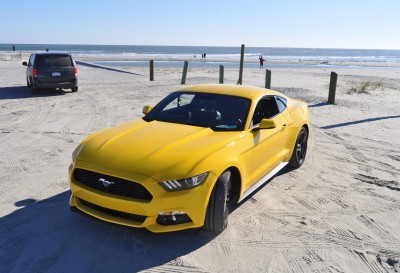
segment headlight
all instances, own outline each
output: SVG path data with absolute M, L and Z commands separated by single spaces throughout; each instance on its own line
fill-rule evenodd
M 75 160 L 78 155 L 82 149 L 84 145 L 82 142 L 80 145 L 79 143 L 79 146 L 73 151 L 72 156 L 72 162 L 75 162 Z
M 208 173 L 208 172 L 201 174 L 193 177 L 176 180 L 171 180 L 160 182 L 160 184 L 165 190 L 170 191 L 176 191 L 190 189 L 195 187 L 198 186 L 204 182 L 207 177 Z

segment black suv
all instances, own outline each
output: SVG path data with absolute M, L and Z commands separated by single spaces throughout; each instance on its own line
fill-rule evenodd
M 38 89 L 68 88 L 69 88 L 74 92 L 78 91 L 78 69 L 70 53 L 56 52 L 46 52 L 42 53 L 32 53 L 28 63 L 23 61 L 22 65 L 27 66 L 26 78 L 28 88 L 30 86 L 33 94 Z

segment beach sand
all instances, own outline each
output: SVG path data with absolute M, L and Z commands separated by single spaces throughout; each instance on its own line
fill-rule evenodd
M 46 92 L 33 96 L 25 85 L 25 68 L 17 61 L 11 59 L 0 63 L 0 272 L 168 272 L 398 272 L 400 268 L 400 70 L 395 68 L 338 68 L 338 86 L 335 105 L 327 104 L 330 68 L 281 68 L 272 70 L 272 88 L 292 97 L 304 100 L 309 104 L 311 112 L 311 133 L 306 163 L 298 170 L 283 170 L 266 185 L 229 214 L 229 227 L 220 235 L 199 230 L 162 234 L 153 234 L 145 230 L 124 227 L 103 222 L 78 213 L 71 213 L 68 208 L 69 190 L 67 173 L 72 151 L 87 136 L 99 130 L 131 121 L 142 116 L 141 110 L 144 105 L 153 105 L 166 95 L 180 87 L 181 68 L 155 68 L 155 81 L 149 82 L 148 68 L 120 68 L 139 75 L 79 66 L 79 89 L 78 93 L 62 92 Z M 218 69 L 188 69 L 187 84 L 218 83 Z M 245 69 L 242 84 L 264 86 L 265 70 Z M 225 69 L 225 84 L 235 84 L 238 78 L 238 70 Z

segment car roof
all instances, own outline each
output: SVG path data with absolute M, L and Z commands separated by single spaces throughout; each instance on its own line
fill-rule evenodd
M 194 85 L 185 87 L 176 91 L 196 92 L 207 93 L 211 93 L 238 96 L 248 98 L 252 100 L 256 100 L 263 96 L 270 95 L 274 95 L 281 96 L 286 98 L 286 96 L 279 92 L 268 89 L 257 87 L 241 85 L 217 84 L 200 84 L 198 85 Z
M 33 54 L 42 56 L 43 55 L 72 55 L 68 52 L 52 51 L 50 52 L 41 52 L 33 53 Z

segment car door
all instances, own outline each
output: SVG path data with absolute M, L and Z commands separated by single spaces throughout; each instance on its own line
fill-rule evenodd
M 259 129 L 261 130 L 253 129 L 252 131 L 254 144 L 253 149 L 253 174 L 254 178 L 253 181 L 256 182 L 282 162 L 284 157 L 288 152 L 287 145 L 288 129 L 287 131 L 288 122 L 283 113 L 284 109 L 279 109 L 275 96 L 266 96 L 261 99 L 256 106 L 252 121 L 252 127 L 255 129 L 262 119 L 266 118 L 274 120 L 276 127 L 269 129 Z

